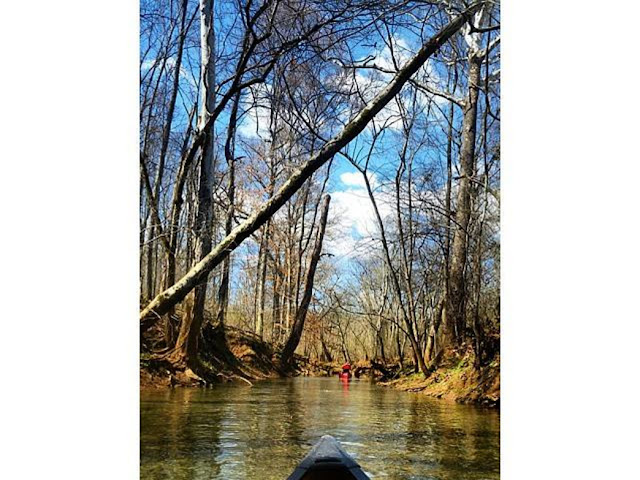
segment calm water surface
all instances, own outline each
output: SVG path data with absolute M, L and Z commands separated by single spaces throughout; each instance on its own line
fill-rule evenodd
M 365 380 L 355 380 L 345 385 L 335 378 L 299 378 L 258 382 L 252 387 L 231 385 L 205 389 L 178 389 L 162 391 L 145 391 L 141 393 L 141 480 L 240 479 L 280 480 L 286 478 L 321 435 L 330 434 L 337 438 L 373 479 L 409 479 L 472 480 L 499 478 L 499 414 L 495 411 L 453 404 L 419 395 L 376 386 Z

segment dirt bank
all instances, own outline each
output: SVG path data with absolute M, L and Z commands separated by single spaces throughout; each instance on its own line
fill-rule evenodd
M 332 376 L 340 372 L 341 363 L 312 360 L 296 355 L 291 369 L 285 370 L 281 368 L 276 350 L 273 346 L 252 333 L 229 327 L 225 331 L 229 353 L 225 356 L 215 353 L 225 351 L 220 344 L 220 333 L 214 327 L 208 326 L 203 329 L 201 356 L 202 370 L 198 376 L 190 370 L 176 371 L 149 349 L 143 349 L 140 362 L 140 388 L 165 388 L 177 386 L 209 386 L 216 383 L 229 382 L 248 384 L 261 380 L 301 375 L 308 376 Z M 373 378 L 381 385 L 405 391 L 415 392 L 460 403 L 469 403 L 498 408 L 500 400 L 500 361 L 499 356 L 487 365 L 479 369 L 473 367 L 473 353 L 467 349 L 463 355 L 451 355 L 452 360 L 438 368 L 426 379 L 421 373 L 413 373 L 412 367 L 406 365 L 402 371 L 396 363 L 382 364 L 376 361 L 366 360 L 354 362 L 352 366 L 355 376 Z
M 203 342 L 200 357 L 201 368 L 198 375 L 188 369 L 184 371 L 176 371 L 166 361 L 162 360 L 162 355 L 150 349 L 142 349 L 140 364 L 140 388 L 165 388 L 175 386 L 205 386 L 217 383 L 228 382 L 236 382 L 246 384 L 257 380 L 280 377 L 288 375 L 279 366 L 271 345 L 263 341 L 254 334 L 230 327 L 225 328 L 227 350 L 221 340 L 220 330 L 208 324 L 203 330 L 201 341 Z M 151 330 L 146 337 L 151 337 L 155 334 Z
M 309 376 L 330 376 L 340 371 L 340 365 L 337 361 L 332 363 L 315 361 L 295 354 L 291 368 L 283 369 L 280 364 L 278 353 L 270 343 L 264 341 L 253 333 L 227 326 L 225 332 L 228 354 L 222 356 L 219 352 L 226 351 L 220 341 L 220 331 L 208 324 L 203 330 L 202 340 L 203 344 L 200 353 L 201 371 L 199 376 L 188 370 L 184 371 L 175 371 L 167 362 L 162 360 L 160 354 L 148 346 L 158 344 L 163 332 L 146 331 L 140 362 L 140 388 L 166 388 L 176 386 L 204 386 L 225 382 L 234 382 L 245 384 L 261 380 L 302 375 Z
M 405 391 L 416 392 L 426 395 L 459 403 L 474 404 L 490 407 L 499 407 L 500 401 L 500 359 L 499 355 L 487 365 L 480 368 L 474 368 L 472 355 L 468 354 L 454 362 L 440 366 L 427 379 L 420 373 L 401 376 L 396 379 L 379 383 L 383 385 Z

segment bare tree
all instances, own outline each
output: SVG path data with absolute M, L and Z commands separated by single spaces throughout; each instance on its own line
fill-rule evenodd
M 144 346 L 179 370 L 189 368 L 207 376 L 199 354 L 233 358 L 225 344 L 237 327 L 251 332 L 281 351 L 283 364 L 291 366 L 296 352 L 319 359 L 371 359 L 429 374 L 438 366 L 473 350 L 477 368 L 484 368 L 497 351 L 499 334 L 498 273 L 499 131 L 499 68 L 498 5 L 492 1 L 479 3 L 370 0 L 237 0 L 168 0 L 158 3 L 143 1 L 141 19 L 140 165 L 141 325 Z M 333 256 L 334 235 L 345 235 L 338 207 L 343 198 L 335 195 L 330 216 L 328 192 L 336 190 L 336 164 L 346 157 L 363 175 L 362 191 L 372 209 L 373 232 L 355 241 L 366 253 L 345 255 L 362 275 L 355 275 Z M 204 324 L 214 324 L 218 340 L 199 345 Z
M 291 360 L 296 349 L 300 341 L 312 295 L 315 276 L 317 265 L 320 258 L 327 221 L 330 199 L 330 195 L 325 195 L 320 218 L 318 231 L 311 259 L 309 265 L 305 281 L 304 293 L 299 307 L 296 312 L 294 324 L 288 339 L 283 349 L 281 356 L 281 360 L 283 364 L 288 364 Z
M 464 13 L 453 20 L 422 47 L 414 57 L 406 63 L 383 90 L 350 121 L 339 134 L 326 143 L 316 154 L 297 169 L 293 173 L 275 195 L 245 221 L 239 225 L 184 276 L 170 288 L 161 293 L 141 311 L 141 320 L 150 314 L 163 315 L 170 308 L 185 297 L 198 283 L 234 249 L 245 239 L 266 222 L 270 216 L 282 206 L 304 183 L 311 175 L 361 132 L 373 117 L 395 96 L 409 79 L 424 63 L 432 55 L 455 33 L 463 26 L 469 16 L 481 7 L 483 3 L 478 3 L 467 9 Z

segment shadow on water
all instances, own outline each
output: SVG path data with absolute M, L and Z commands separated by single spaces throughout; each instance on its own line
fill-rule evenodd
M 141 479 L 249 479 L 285 479 L 320 436 L 326 434 L 334 435 L 373 478 L 461 480 L 499 479 L 499 414 L 494 411 L 458 405 L 376 386 L 362 379 L 344 383 L 335 378 L 296 378 L 261 382 L 252 387 L 222 385 L 211 389 L 181 389 L 159 392 L 141 392 Z

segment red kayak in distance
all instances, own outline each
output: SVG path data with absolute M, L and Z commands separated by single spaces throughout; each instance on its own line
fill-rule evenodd
M 342 372 L 338 374 L 339 378 L 342 380 L 349 380 L 351 377 L 351 367 L 349 363 L 348 362 L 342 365 Z

